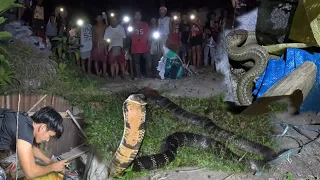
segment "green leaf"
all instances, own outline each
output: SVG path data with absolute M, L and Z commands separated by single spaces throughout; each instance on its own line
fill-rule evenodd
M 6 19 L 4 17 L 0 17 L 0 24 L 4 23 Z
M 12 38 L 13 37 L 11 33 L 4 31 L 0 31 L 0 39 Z
M 0 45 L 0 53 L 1 53 L 4 54 L 2 53 L 8 54 L 8 52 L 5 48 Z

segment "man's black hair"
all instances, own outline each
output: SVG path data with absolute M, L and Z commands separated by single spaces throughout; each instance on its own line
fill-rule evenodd
M 55 137 L 58 139 L 60 138 L 64 131 L 63 120 L 62 116 L 50 106 L 47 106 L 40 109 L 40 110 L 34 113 L 31 117 L 34 122 L 38 124 L 42 123 L 47 125 L 48 130 L 54 131 L 56 133 Z

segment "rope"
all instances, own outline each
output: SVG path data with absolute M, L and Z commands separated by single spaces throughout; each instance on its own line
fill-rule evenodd
M 17 123 L 16 128 L 16 162 L 15 167 L 16 165 L 15 179 L 17 180 L 18 176 L 18 159 L 17 144 L 18 137 L 19 125 L 18 127 L 19 123 L 19 118 L 20 104 L 21 96 L 19 92 L 18 99 L 18 105 L 17 110 L 16 125 Z

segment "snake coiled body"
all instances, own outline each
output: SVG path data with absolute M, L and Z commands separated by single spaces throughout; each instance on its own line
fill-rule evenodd
M 215 122 L 210 119 L 206 117 L 197 115 L 186 111 L 179 106 L 168 99 L 168 98 L 164 97 L 157 93 L 157 91 L 150 89 L 144 89 L 138 92 L 143 94 L 147 97 L 148 101 L 163 107 L 169 111 L 173 116 L 179 120 L 201 126 L 211 135 L 209 136 L 213 138 L 217 141 L 223 144 L 227 147 L 229 143 L 233 145 L 239 149 L 247 152 L 263 156 L 264 160 L 270 160 L 277 156 L 277 153 L 272 149 L 256 142 L 251 141 L 242 136 L 236 135 L 233 133 L 225 130 L 219 127 Z
M 266 49 L 261 46 L 256 44 L 255 33 L 250 33 L 245 30 L 236 30 L 229 33 L 226 38 L 226 42 L 228 47 L 228 56 L 231 60 L 242 62 L 250 60 L 254 60 L 254 66 L 246 73 L 239 80 L 237 86 L 237 98 L 240 104 L 246 106 L 251 104 L 253 99 L 252 94 L 252 90 L 254 81 L 264 70 L 266 68 L 269 57 L 269 54 Z M 241 45 L 241 47 L 237 47 Z
M 212 150 L 215 155 L 219 154 L 220 156 L 223 152 L 224 158 L 230 159 L 232 158 L 227 156 L 237 157 L 240 158 L 240 157 L 233 153 L 220 143 L 216 141 L 212 138 L 207 136 L 197 134 L 182 132 L 176 132 L 166 138 L 162 147 L 161 153 L 147 156 L 143 156 L 136 158 L 133 162 L 133 166 L 132 170 L 134 171 L 151 170 L 160 168 L 170 163 L 174 160 L 177 153 L 178 148 L 184 146 L 189 146 L 203 149 L 208 150 Z M 264 161 L 252 160 L 245 160 L 245 164 L 248 169 L 256 171 L 264 165 Z
M 211 149 L 215 152 L 225 152 L 230 155 L 236 155 L 226 148 L 231 144 L 244 151 L 264 156 L 264 161 L 250 160 L 246 160 L 245 162 L 251 170 L 256 170 L 262 167 L 266 161 L 273 159 L 278 154 L 270 148 L 258 143 L 249 140 L 243 137 L 236 135 L 231 132 L 224 130 L 218 126 L 210 119 L 206 117 L 196 115 L 186 111 L 171 101 L 167 98 L 160 95 L 154 90 L 150 89 L 142 89 L 137 96 L 137 94 L 129 96 L 123 105 L 123 112 L 125 124 L 124 133 L 119 147 L 109 166 L 109 176 L 120 176 L 126 168 L 132 163 L 133 171 L 150 170 L 162 167 L 175 159 L 178 148 L 184 145 L 207 149 Z M 201 125 L 208 133 L 210 137 L 201 135 L 183 132 L 177 132 L 167 137 L 162 148 L 161 153 L 153 155 L 144 156 L 136 158 L 144 136 L 145 129 L 146 104 L 145 97 L 151 102 L 167 109 L 175 117 L 179 120 L 197 125 Z
M 121 175 L 126 168 L 132 163 L 132 161 L 136 156 L 139 150 L 144 136 L 145 130 L 146 107 L 146 103 L 145 96 L 140 94 L 133 94 L 128 97 L 123 104 L 124 128 L 124 133 L 120 145 L 117 150 L 109 166 L 109 176 L 113 177 Z

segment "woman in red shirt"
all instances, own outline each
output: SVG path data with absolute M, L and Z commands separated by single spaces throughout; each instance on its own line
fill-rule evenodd
M 151 77 L 151 57 L 149 45 L 148 41 L 149 39 L 149 26 L 147 22 L 141 21 L 142 16 L 140 11 L 136 11 L 134 17 L 134 21 L 129 26 L 130 28 L 131 26 L 133 30 L 131 36 L 131 41 L 132 43 L 131 48 L 131 52 L 135 70 L 136 73 L 135 78 L 141 78 L 140 64 L 140 60 L 142 56 L 145 60 L 146 64 L 145 63 L 145 68 L 147 77 Z
M 203 38 L 202 33 L 202 27 L 200 23 L 200 19 L 197 16 L 197 11 L 193 11 L 193 12 L 191 16 L 191 24 L 190 41 L 189 43 L 192 48 L 192 53 L 193 65 L 197 68 L 201 65 L 202 51 Z
M 172 13 L 172 16 L 170 24 L 170 32 L 168 41 L 168 45 L 169 49 L 173 51 L 178 54 L 179 54 L 180 44 L 180 39 L 181 35 L 179 27 L 180 27 L 180 14 L 178 13 Z

